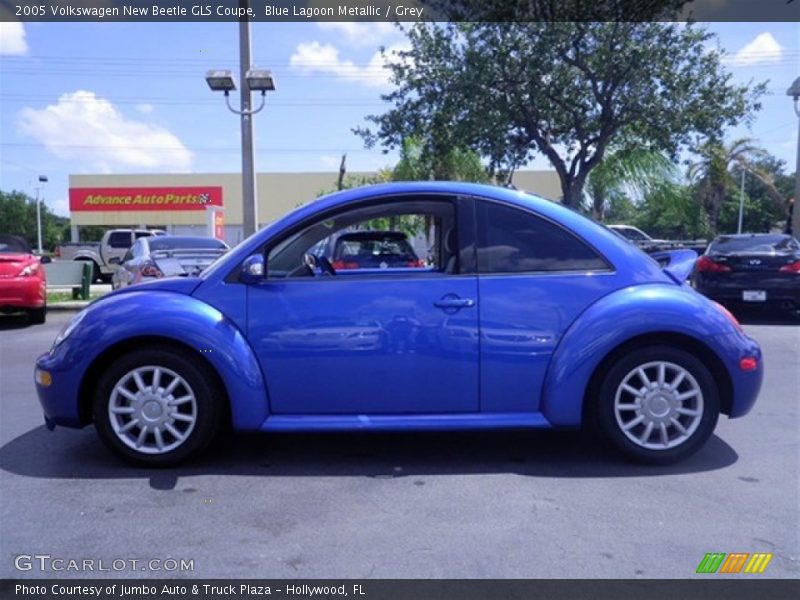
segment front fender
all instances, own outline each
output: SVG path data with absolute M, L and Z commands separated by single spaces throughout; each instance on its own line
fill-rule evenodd
M 131 291 L 123 294 L 111 295 L 92 304 L 83 320 L 71 336 L 39 361 L 42 366 L 65 373 L 79 373 L 82 380 L 90 366 L 101 354 L 116 345 L 135 338 L 154 337 L 168 338 L 195 349 L 216 371 L 226 388 L 230 402 L 233 425 L 237 429 L 258 429 L 267 417 L 269 403 L 262 373 L 251 347 L 240 330 L 219 310 L 191 296 L 165 291 Z M 81 384 L 76 381 L 74 403 L 78 404 L 77 394 Z
M 600 299 L 577 318 L 564 335 L 555 350 L 545 378 L 541 405 L 543 415 L 555 426 L 574 427 L 581 424 L 584 396 L 591 377 L 602 360 L 614 349 L 628 340 L 647 334 L 668 332 L 688 336 L 702 342 L 719 355 L 727 353 L 721 339 L 732 334 L 741 335 L 727 318 L 711 302 L 688 287 L 668 284 L 648 284 L 621 289 Z

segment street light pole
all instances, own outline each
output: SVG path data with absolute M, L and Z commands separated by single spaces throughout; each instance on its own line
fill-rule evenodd
M 744 168 L 742 168 L 739 209 L 738 218 L 738 224 L 737 233 L 740 234 L 742 233 L 743 220 L 744 198 L 745 172 Z
M 240 96 L 240 109 L 237 110 L 231 106 L 229 94 L 237 89 L 233 72 L 229 70 L 209 70 L 206 75 L 207 84 L 213 92 L 224 92 L 226 105 L 231 112 L 240 115 L 241 123 L 242 167 L 242 201 L 243 233 L 246 238 L 257 230 L 258 222 L 256 179 L 254 163 L 254 131 L 253 116 L 264 108 L 266 100 L 266 92 L 276 90 L 275 79 L 269 70 L 251 68 L 250 20 L 244 15 L 240 20 L 240 74 L 242 85 Z M 252 107 L 251 95 L 253 91 L 261 93 L 261 104 L 256 108 Z M 243 14 L 247 13 L 249 0 L 240 0 L 239 4 Z
M 793 210 L 791 222 L 792 228 L 792 233 L 796 238 L 800 238 L 800 208 L 796 207 L 800 200 L 800 106 L 799 102 L 800 96 L 800 76 L 794 82 L 787 92 L 788 95 L 793 97 L 794 111 L 798 118 L 798 141 L 795 176 L 795 189 L 794 198 L 795 204 Z
M 41 257 L 43 251 L 42 242 L 41 212 L 41 204 L 40 193 L 41 185 L 36 187 L 36 198 L 37 220 L 37 231 L 38 253 Z M 47 183 L 48 180 L 46 176 L 39 175 L 38 180 L 40 184 Z
M 242 85 L 240 97 L 242 161 L 243 234 L 244 239 L 256 231 L 258 224 L 257 195 L 257 186 L 254 163 L 254 121 L 251 110 L 251 89 L 247 74 L 251 67 L 250 21 L 246 15 L 240 20 L 240 78 Z M 240 7 L 244 9 L 243 14 L 247 14 L 249 0 L 240 0 Z

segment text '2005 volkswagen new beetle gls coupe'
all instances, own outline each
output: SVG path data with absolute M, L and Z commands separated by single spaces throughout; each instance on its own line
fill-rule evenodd
M 761 350 L 727 311 L 685 285 L 697 256 L 691 251 L 671 251 L 664 266 L 606 228 L 558 204 L 517 191 L 482 185 L 438 182 L 385 184 L 340 192 L 301 207 L 253 235 L 196 277 L 166 278 L 120 290 L 95 301 L 64 328 L 49 351 L 37 360 L 35 379 L 48 426 L 82 427 L 93 422 L 102 440 L 118 454 L 144 465 L 174 464 L 204 449 L 224 422 L 239 431 L 394 430 L 593 427 L 627 456 L 648 463 L 669 463 L 694 453 L 709 438 L 721 413 L 735 418 L 746 414 L 754 404 L 763 378 Z M 330 253 L 339 237 L 362 231 L 401 231 L 419 259 L 412 266 L 392 259 L 393 245 L 376 243 L 363 250 L 372 254 L 356 268 L 336 269 Z

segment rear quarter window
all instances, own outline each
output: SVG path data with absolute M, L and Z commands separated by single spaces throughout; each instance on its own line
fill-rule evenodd
M 597 252 L 573 234 L 560 226 L 526 211 L 488 202 L 479 202 L 477 207 L 478 237 L 478 268 L 480 273 L 523 273 L 572 271 L 579 272 L 609 270 L 609 265 Z

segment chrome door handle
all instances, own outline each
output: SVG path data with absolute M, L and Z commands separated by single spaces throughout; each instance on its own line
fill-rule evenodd
M 448 295 L 433 303 L 435 307 L 445 309 L 458 309 L 472 307 L 475 305 L 474 299 L 462 298 L 452 295 Z

